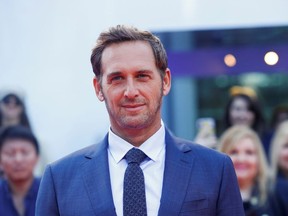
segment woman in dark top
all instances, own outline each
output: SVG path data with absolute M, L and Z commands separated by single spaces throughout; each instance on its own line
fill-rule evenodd
M 35 206 L 40 180 L 34 176 L 33 172 L 39 157 L 39 147 L 38 142 L 30 129 L 22 126 L 12 126 L 4 129 L 0 135 L 0 164 L 4 172 L 4 178 L 0 182 L 0 215 L 18 216 L 35 216 Z
M 256 93 L 253 89 L 248 87 L 235 86 L 230 89 L 230 97 L 225 109 L 224 116 L 224 131 L 234 125 L 245 125 L 249 127 L 255 131 L 261 139 L 265 129 L 265 121 L 263 115 Z

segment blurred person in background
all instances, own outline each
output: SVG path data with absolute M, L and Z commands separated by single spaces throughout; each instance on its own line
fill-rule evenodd
M 26 127 L 31 129 L 30 123 L 27 115 L 26 110 L 24 103 L 19 96 L 13 93 L 7 93 L 0 101 L 0 128 L 1 128 L 13 125 L 22 125 Z
M 4 172 L 4 178 L 0 180 L 0 216 L 35 216 L 35 207 L 36 199 L 40 182 L 40 179 L 34 176 L 34 169 L 37 163 L 39 156 L 39 148 L 38 141 L 29 128 L 22 126 L 10 126 L 3 129 L 0 135 L 0 164 Z
M 200 144 L 207 147 L 215 149 L 218 141 L 217 138 L 215 129 L 216 125 L 215 121 L 214 119 L 210 117 L 205 117 L 207 118 L 200 118 L 196 120 L 196 123 L 197 133 L 194 139 L 194 142 L 198 144 Z
M 277 106 L 276 106 L 273 110 L 271 122 L 271 128 L 275 130 L 283 121 L 288 120 L 288 104 L 281 104 Z
M 218 147 L 220 151 L 230 156 L 234 165 L 243 202 L 246 216 L 259 215 L 268 215 L 277 216 L 286 215 L 284 205 L 280 198 L 275 193 L 272 186 L 270 184 L 269 169 L 266 157 L 260 140 L 256 132 L 244 125 L 236 125 L 226 130 L 220 138 Z
M 244 125 L 249 127 L 255 131 L 258 135 L 264 148 L 265 153 L 268 158 L 268 148 L 266 145 L 267 141 L 265 141 L 266 124 L 258 98 L 258 97 L 254 89 L 249 87 L 243 86 L 232 86 L 229 91 L 230 97 L 228 102 L 225 108 L 223 121 L 224 131 L 234 125 Z
M 4 95 L 0 101 L 0 131 L 9 126 L 14 125 L 22 125 L 30 129 L 31 129 L 30 123 L 27 115 L 26 110 L 24 103 L 18 95 L 14 93 L 9 93 L 5 95 Z M 0 166 L 0 179 L 3 175 L 3 169 L 2 171 Z
M 288 120 L 286 120 L 281 123 L 276 131 L 274 136 L 272 140 L 271 146 L 270 157 L 272 170 L 272 174 L 274 178 L 285 178 L 288 182 Z
M 252 88 L 243 86 L 234 86 L 230 88 L 229 93 L 230 95 L 229 100 L 224 110 L 223 123 L 224 131 L 230 127 L 236 125 L 243 125 L 247 126 L 251 128 L 262 138 L 265 128 L 265 123 L 261 108 L 258 101 L 256 92 Z M 213 124 L 206 124 L 210 127 L 199 127 L 199 124 L 197 122 L 197 128 L 198 130 L 194 140 L 195 142 L 211 148 L 217 148 L 217 136 L 215 135 L 215 121 L 212 117 Z M 209 129 L 212 127 L 209 125 L 214 125 L 213 130 Z M 210 118 L 200 118 L 203 119 L 212 119 Z M 214 131 L 212 134 L 211 131 Z
M 278 127 L 283 121 L 288 120 L 288 104 L 280 104 L 273 109 L 272 114 L 270 126 L 266 132 L 265 131 L 263 142 L 268 157 L 270 155 L 269 151 L 270 153 L 271 142 L 276 130 L 277 130 Z M 270 160 L 270 157 L 269 158 Z
M 261 139 L 265 128 L 265 122 L 259 102 L 255 90 L 249 87 L 234 86 L 230 90 L 230 98 L 226 106 L 224 114 L 224 130 L 232 126 L 237 125 L 245 125 L 253 129 L 258 135 Z
M 288 215 L 288 120 L 286 120 L 279 124 L 279 125 L 276 130 L 271 143 L 270 160 L 272 172 L 272 180 L 275 182 L 276 188 L 277 193 L 281 196 L 285 203 L 287 215 Z

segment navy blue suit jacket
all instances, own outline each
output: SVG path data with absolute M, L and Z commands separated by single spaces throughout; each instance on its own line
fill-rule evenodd
M 243 206 L 233 165 L 229 157 L 213 150 L 176 137 L 166 130 L 166 154 L 164 175 L 162 193 L 158 215 L 160 216 L 189 215 L 203 215 L 208 216 L 217 215 L 244 216 Z M 108 135 L 101 142 L 71 154 L 47 166 L 43 176 L 38 195 L 36 206 L 36 216 L 93 216 L 116 216 L 113 200 L 110 182 L 107 148 L 108 144 Z

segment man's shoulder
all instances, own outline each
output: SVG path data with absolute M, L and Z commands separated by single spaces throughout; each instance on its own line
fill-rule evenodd
M 182 151 L 189 154 L 192 154 L 198 157 L 218 158 L 222 159 L 227 157 L 228 156 L 214 149 L 198 144 L 190 140 L 189 140 L 174 136 L 174 140 L 178 148 Z
M 99 143 L 91 145 L 90 145 L 79 150 L 73 152 L 55 161 L 48 165 L 49 167 L 50 165 L 51 169 L 55 169 L 69 168 L 69 167 L 73 169 L 73 167 L 75 168 L 86 162 L 87 160 L 97 156 L 101 151 L 101 148 L 103 148 L 103 146 L 99 141 Z
M 182 152 L 183 157 L 190 161 L 194 161 L 194 163 L 190 163 L 203 168 L 204 166 L 206 170 L 208 168 L 217 169 L 221 169 L 225 166 L 229 166 L 233 165 L 231 159 L 227 155 L 220 152 L 214 149 L 209 148 L 193 142 L 193 141 L 188 140 L 173 136 L 173 140 L 174 138 L 174 143 L 179 151 Z

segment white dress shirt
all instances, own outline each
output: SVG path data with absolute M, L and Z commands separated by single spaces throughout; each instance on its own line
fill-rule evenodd
M 142 162 L 140 166 L 143 170 L 145 181 L 145 190 L 146 196 L 147 212 L 148 216 L 157 216 L 160 204 L 160 200 L 162 191 L 162 187 L 164 171 L 165 153 L 165 129 L 161 121 L 161 128 L 152 136 L 142 144 L 139 148 L 141 150 L 149 157 Z M 132 145 L 115 134 L 110 129 L 108 139 L 109 144 L 108 149 L 108 156 L 112 193 L 117 216 L 123 216 L 123 184 L 125 171 L 127 166 L 127 162 L 124 158 L 125 154 L 134 146 Z

